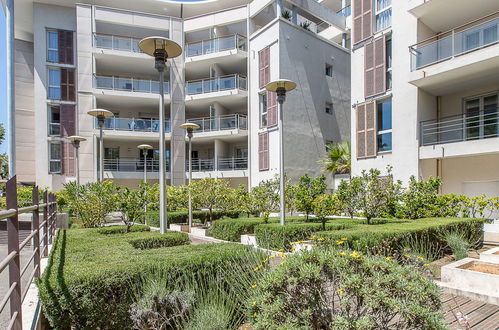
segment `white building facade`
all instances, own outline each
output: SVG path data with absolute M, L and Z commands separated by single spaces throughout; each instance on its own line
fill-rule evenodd
M 170 38 L 183 47 L 183 55 L 169 61 L 165 80 L 167 178 L 168 184 L 185 185 L 187 153 L 185 131 L 178 126 L 187 121 L 197 123 L 201 128 L 193 134 L 193 179 L 208 177 L 228 178 L 233 186 L 244 184 L 252 186 L 279 173 L 277 107 L 275 96 L 266 92 L 263 85 L 278 78 L 296 80 L 298 89 L 288 94 L 284 114 L 285 165 L 287 174 L 294 179 L 306 173 L 318 175 L 321 169 L 317 161 L 324 155 L 326 144 L 339 142 L 350 138 L 350 57 L 345 16 L 312 0 L 235 0 L 224 0 L 195 4 L 182 4 L 154 0 L 140 1 L 96 1 L 89 2 L 47 1 L 21 1 L 15 7 L 16 87 L 16 168 L 19 181 L 57 190 L 65 183 L 75 179 L 75 149 L 65 138 L 79 134 L 87 139 L 80 147 L 80 174 L 82 182 L 96 181 L 98 172 L 99 132 L 94 118 L 86 113 L 93 108 L 103 108 L 113 112 L 114 118 L 106 119 L 104 126 L 104 177 L 123 185 L 135 187 L 142 179 L 145 165 L 151 182 L 157 182 L 159 166 L 158 76 L 152 58 L 140 52 L 137 41 L 151 35 Z M 146 161 L 137 146 L 144 143 L 152 145 Z M 330 2 L 341 9 L 341 2 Z
M 443 178 L 442 192 L 475 195 L 484 193 L 490 196 L 499 196 L 499 116 L 498 112 L 499 92 L 499 2 L 492 0 L 485 0 L 475 3 L 463 0 L 435 0 L 431 1 L 415 0 L 402 1 L 380 0 L 353 0 L 352 5 L 352 123 L 353 175 L 359 175 L 363 169 L 377 168 L 384 171 L 387 166 L 392 166 L 394 177 L 406 183 L 411 175 L 424 178 L 431 176 Z

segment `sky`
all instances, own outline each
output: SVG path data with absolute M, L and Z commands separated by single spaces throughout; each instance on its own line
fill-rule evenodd
M 7 134 L 7 114 L 6 91 L 6 35 L 5 16 L 3 10 L 3 8 L 0 4 L 0 122 L 3 123 Z M 6 139 L 0 147 L 0 153 L 7 152 L 8 143 Z M 8 137 L 6 133 L 6 138 Z

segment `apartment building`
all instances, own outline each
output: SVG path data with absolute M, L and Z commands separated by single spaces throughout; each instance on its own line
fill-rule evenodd
M 80 147 L 80 174 L 82 182 L 96 181 L 98 171 L 99 134 L 95 119 L 86 113 L 94 107 L 113 111 L 114 117 L 106 120 L 104 126 L 104 177 L 123 185 L 136 186 L 142 179 L 145 165 L 150 182 L 157 182 L 159 166 L 158 75 L 154 68 L 153 59 L 140 51 L 137 41 L 151 35 L 170 38 L 183 47 L 183 55 L 169 61 L 165 79 L 167 183 L 177 185 L 185 184 L 187 156 L 185 131 L 178 127 L 186 121 L 197 123 L 200 127 L 193 137 L 193 178 L 216 177 L 228 178 L 233 186 L 240 184 L 254 185 L 277 174 L 279 169 L 278 116 L 275 95 L 265 92 L 264 84 L 278 78 L 296 80 L 298 89 L 288 94 L 284 114 L 285 170 L 292 179 L 306 173 L 317 176 L 321 170 L 317 160 L 324 155 L 326 143 L 343 141 L 350 138 L 350 55 L 345 15 L 311 0 L 231 0 L 201 1 L 195 4 L 153 0 L 135 1 L 71 1 L 41 0 L 16 2 L 15 15 L 16 170 L 19 181 L 56 189 L 75 178 L 75 150 L 65 137 L 79 134 L 87 139 Z M 146 161 L 137 146 L 145 143 L 152 145 Z M 342 8 L 340 0 L 327 2 L 330 8 Z
M 494 0 L 483 0 L 476 2 L 461 0 L 412 0 L 402 1 L 380 0 L 353 0 L 352 5 L 352 124 L 353 172 L 356 176 L 363 170 L 371 168 L 385 169 L 388 165 L 393 166 L 394 177 L 406 183 L 411 175 L 418 177 L 440 176 L 443 181 L 442 192 L 475 195 L 484 193 L 490 196 L 499 196 L 499 125 L 498 105 L 499 97 L 499 2 Z

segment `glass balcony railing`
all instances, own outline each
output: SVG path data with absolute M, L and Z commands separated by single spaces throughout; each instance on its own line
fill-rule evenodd
M 153 119 L 127 118 L 118 118 L 114 117 L 105 119 L 103 129 L 109 130 L 126 131 L 151 132 L 159 132 L 159 127 L 160 121 Z M 168 119 L 165 123 L 165 132 L 170 134 L 171 130 L 170 125 L 170 121 Z M 98 128 L 97 118 L 94 124 L 95 124 L 94 128 Z
M 233 35 L 227 36 L 204 40 L 196 42 L 186 43 L 186 56 L 191 57 L 208 54 L 234 49 L 238 49 L 243 51 L 247 51 L 247 41 L 246 37 L 237 34 Z
M 411 69 L 414 70 L 452 58 L 490 45 L 495 44 L 499 41 L 499 12 L 494 14 L 452 30 L 438 35 L 410 47 L 411 57 Z
M 494 108 L 481 111 L 477 111 L 469 114 L 463 114 L 449 117 L 439 120 L 421 121 L 421 142 L 423 146 L 482 139 L 499 137 L 499 109 Z
M 340 16 L 347 17 L 351 16 L 351 5 L 349 5 L 343 8 L 336 12 Z
M 148 159 L 145 163 L 144 159 L 117 158 L 119 159 L 104 159 L 104 171 L 123 172 L 144 172 L 144 166 L 146 166 L 147 172 L 159 172 L 159 168 L 160 168 L 158 159 Z M 168 161 L 166 166 L 168 169 Z
M 159 93 L 159 82 L 154 80 L 140 79 L 129 77 L 106 76 L 104 75 L 94 75 L 94 88 L 103 89 L 115 90 L 122 91 L 139 92 L 148 93 Z M 164 93 L 169 95 L 170 87 L 169 82 L 164 82 Z
M 218 170 L 222 171 L 227 170 L 244 170 L 248 168 L 248 159 L 246 158 L 219 158 L 218 161 Z
M 143 172 L 146 165 L 146 172 L 159 172 L 160 167 L 158 159 L 149 159 L 145 162 L 144 159 L 126 158 L 119 158 L 115 159 L 104 159 L 104 170 L 114 172 Z M 195 172 L 219 171 L 242 170 L 246 170 L 248 167 L 248 158 L 236 158 L 218 158 L 218 167 L 215 168 L 215 159 L 192 159 L 192 171 Z M 169 171 L 169 163 L 167 160 L 166 165 L 167 171 Z M 188 161 L 186 161 L 186 173 L 188 170 Z
M 216 92 L 226 90 L 236 89 L 247 90 L 247 81 L 245 76 L 236 74 L 235 75 L 231 75 L 213 78 L 193 81 L 188 81 L 186 88 L 186 94 L 191 95 L 207 93 Z
M 116 50 L 127 51 L 129 52 L 142 53 L 138 44 L 141 39 L 137 38 L 129 37 L 119 36 L 104 34 L 94 34 L 94 47 L 99 48 Z
M 192 119 L 188 119 L 189 122 L 199 124 L 200 128 L 194 132 L 209 132 L 214 131 L 225 130 L 238 129 L 247 130 L 247 115 L 235 114 L 234 115 L 230 115 L 215 117 L 196 118 Z

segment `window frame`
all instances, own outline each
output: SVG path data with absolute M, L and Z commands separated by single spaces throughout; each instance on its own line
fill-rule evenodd
M 268 109 L 267 94 L 266 92 L 262 92 L 258 94 L 259 96 L 259 127 L 262 128 L 268 127 Z M 262 110 L 265 108 L 265 111 Z
M 374 29 L 374 33 L 376 33 L 382 31 L 391 27 L 392 25 L 392 18 L 393 13 L 392 8 L 393 4 L 393 0 L 390 0 L 390 5 L 378 10 L 378 1 L 380 0 L 374 0 L 374 17 L 373 21 Z M 386 26 L 378 28 L 378 16 L 386 12 L 390 10 L 390 22 L 391 23 Z
M 329 63 L 326 63 L 325 66 L 325 75 L 331 77 L 333 76 L 333 65 Z M 329 70 L 329 74 L 328 72 Z
M 50 141 L 48 147 L 48 154 L 49 166 L 48 170 L 49 174 L 62 174 L 62 142 L 60 141 Z M 54 145 L 58 145 L 59 147 L 59 158 L 53 158 L 52 149 L 53 144 Z M 53 171 L 52 168 L 52 163 L 59 164 L 59 168 L 58 171 Z
M 385 79 L 386 83 L 386 90 L 391 90 L 393 85 L 393 80 L 392 82 L 393 76 L 392 66 L 393 58 L 393 47 L 391 34 L 386 37 L 385 46 L 385 53 L 386 59 L 385 57 L 386 77 Z M 389 43 L 390 47 L 387 47 Z
M 50 67 L 47 67 L 47 98 L 53 100 L 61 100 L 62 98 L 62 90 L 61 85 L 62 81 L 61 70 L 59 67 L 48 66 Z M 57 71 L 59 76 L 59 84 L 57 85 L 51 85 L 51 71 Z M 58 90 L 58 97 L 52 97 L 51 94 L 51 90 L 52 90 L 54 89 Z
M 54 29 L 48 29 L 46 30 L 47 48 L 47 56 L 46 58 L 47 62 L 52 63 L 59 63 L 59 34 L 58 30 Z M 54 33 L 56 40 L 56 47 L 51 49 L 50 44 L 50 39 L 49 35 Z M 52 52 L 56 53 L 55 54 L 55 60 L 51 60 L 50 53 Z
M 387 153 L 392 152 L 393 148 L 393 104 L 391 96 L 390 98 L 384 98 L 376 101 L 376 141 L 377 139 L 376 147 L 376 151 L 379 155 L 379 153 Z M 382 117 L 383 112 L 379 113 L 378 105 L 389 102 L 391 103 L 390 110 L 390 128 L 388 129 L 379 130 L 379 126 L 378 125 Z M 383 150 L 379 148 L 383 145 L 380 142 L 381 135 L 390 134 L 391 138 L 391 142 L 390 149 L 385 149 Z
M 47 132 L 48 132 L 48 136 L 61 136 L 61 110 L 59 105 L 55 104 L 48 104 L 48 122 L 47 120 L 48 125 Z M 59 121 L 57 122 L 53 121 L 53 110 L 57 108 L 59 115 Z M 52 126 L 53 124 L 57 124 L 56 126 L 60 127 L 59 128 L 59 133 L 52 133 Z

